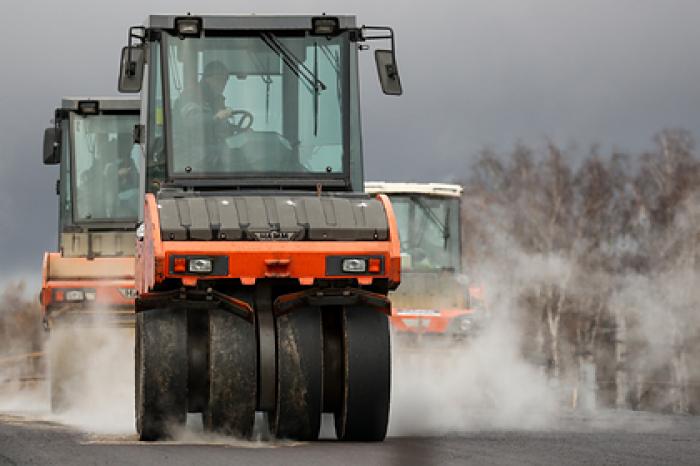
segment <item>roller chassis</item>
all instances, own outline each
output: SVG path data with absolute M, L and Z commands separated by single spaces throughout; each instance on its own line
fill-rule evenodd
M 389 327 L 391 304 L 387 295 L 398 283 L 399 248 L 390 202 L 384 197 L 377 198 L 388 220 L 389 232 L 384 241 L 193 241 L 163 240 L 161 203 L 151 194 L 146 196 L 143 236 L 137 244 L 137 285 L 136 394 L 137 429 L 142 440 L 156 440 L 174 436 L 184 426 L 187 412 L 201 412 L 205 430 L 245 438 L 252 437 L 256 411 L 267 413 L 269 431 L 277 438 L 311 440 L 318 438 L 322 412 L 334 413 L 339 440 L 375 441 L 384 439 L 388 421 L 391 365 Z M 214 277 L 177 273 L 169 266 L 172 257 L 183 255 L 195 257 L 227 256 L 229 276 Z M 381 273 L 337 276 L 328 275 L 328 255 L 380 255 L 384 266 Z M 244 272 L 232 266 L 233 261 L 244 262 Z

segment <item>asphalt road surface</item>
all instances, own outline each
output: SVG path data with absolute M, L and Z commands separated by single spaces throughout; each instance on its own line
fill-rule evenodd
M 0 414 L 0 465 L 93 465 L 97 464 L 142 465 L 270 465 L 447 465 L 484 464 L 507 465 L 600 465 L 605 464 L 626 465 L 700 465 L 700 418 L 621 412 L 606 412 L 592 417 L 568 415 L 552 429 L 533 431 L 480 431 L 456 433 L 439 437 L 398 437 L 374 444 L 344 443 L 325 441 L 310 443 L 260 442 L 239 442 L 227 439 L 208 438 L 194 434 L 177 442 L 139 443 L 133 435 L 100 435 L 85 433 L 63 425 L 42 420 L 34 416 L 14 414 Z

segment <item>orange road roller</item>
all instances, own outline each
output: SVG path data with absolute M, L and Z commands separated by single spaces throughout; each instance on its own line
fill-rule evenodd
M 141 440 L 156 440 L 171 436 L 185 425 L 188 413 L 201 413 L 204 430 L 244 438 L 252 437 L 257 412 L 274 437 L 311 441 L 318 438 L 322 413 L 333 413 L 339 440 L 381 441 L 386 435 L 390 401 L 391 365 L 389 318 L 392 309 L 388 294 L 400 284 L 400 243 L 392 206 L 385 195 L 370 196 L 364 192 L 359 97 L 359 57 L 373 40 L 389 45 L 373 52 L 382 88 L 387 95 L 402 94 L 391 28 L 358 26 L 353 16 L 153 16 L 129 30 L 129 44 L 122 50 L 119 91 L 141 93 L 142 117 L 134 135 L 142 150 L 145 169 L 143 222 L 137 230 L 136 263 L 136 426 Z
M 59 200 L 58 251 L 44 253 L 40 299 L 45 328 L 54 333 L 58 327 L 70 328 L 100 326 L 133 327 L 135 320 L 134 304 L 136 293 L 134 278 L 135 231 L 142 203 L 139 193 L 140 175 L 140 159 L 138 148 L 133 142 L 133 131 L 139 120 L 140 100 L 121 97 L 100 98 L 77 97 L 63 99 L 61 107 L 55 110 L 54 126 L 45 130 L 43 162 L 49 165 L 59 164 L 60 175 L 56 185 Z M 61 409 L 65 404 L 65 383 L 69 375 L 61 368 L 67 366 L 64 362 L 77 356 L 69 351 L 51 351 L 50 378 L 53 409 Z

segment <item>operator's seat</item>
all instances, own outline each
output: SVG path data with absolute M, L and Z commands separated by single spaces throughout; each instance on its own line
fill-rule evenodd
M 308 171 L 299 161 L 295 151 L 289 141 L 275 131 L 244 131 L 231 137 L 227 141 L 232 152 L 232 160 L 236 170 L 263 173 L 286 172 L 296 173 Z

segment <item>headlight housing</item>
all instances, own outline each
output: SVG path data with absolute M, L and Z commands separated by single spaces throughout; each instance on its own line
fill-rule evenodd
M 64 292 L 64 297 L 65 301 L 75 302 L 78 301 L 83 301 L 85 298 L 85 293 L 81 290 L 68 290 Z
M 367 263 L 365 259 L 357 258 L 349 258 L 343 260 L 342 264 L 342 268 L 343 272 L 350 273 L 364 273 L 367 268 Z
M 458 326 L 460 331 L 465 332 L 469 331 L 472 327 L 472 321 L 470 317 L 466 316 L 465 316 L 460 319 Z
M 137 290 L 133 288 L 119 288 L 119 291 L 122 296 L 127 299 L 135 299 L 137 296 Z
M 329 36 L 334 35 L 338 33 L 340 28 L 340 23 L 338 17 L 325 16 L 320 17 L 316 17 L 312 18 L 312 27 L 311 31 L 312 35 L 316 35 Z
M 171 256 L 168 261 L 169 263 L 169 272 L 173 274 L 184 275 L 192 274 L 193 275 L 205 275 L 224 276 L 228 275 L 229 261 L 229 257 L 225 255 L 179 255 L 177 256 Z
M 331 276 L 340 276 L 348 274 L 355 275 L 370 275 L 381 274 L 384 270 L 384 257 L 377 255 L 348 255 L 339 256 L 333 255 L 326 257 L 326 275 Z
M 213 260 L 206 258 L 197 258 L 195 259 L 190 259 L 188 266 L 189 272 L 196 273 L 211 273 L 213 270 Z
M 187 17 L 180 17 L 175 19 L 175 28 L 179 36 L 184 37 L 200 37 L 201 33 L 202 25 L 202 19 L 198 17 L 189 16 Z

